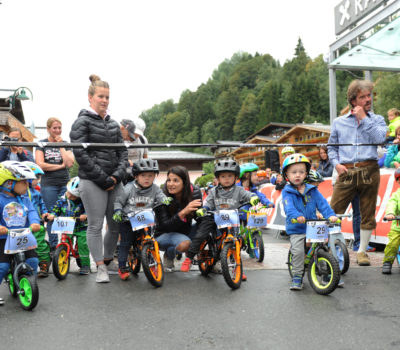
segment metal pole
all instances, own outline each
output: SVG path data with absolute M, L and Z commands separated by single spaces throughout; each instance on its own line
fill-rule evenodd
M 330 68 L 329 71 L 329 87 L 330 107 L 330 125 L 334 124 L 333 123 L 333 121 L 337 116 L 337 106 L 336 85 L 336 73 L 335 69 Z

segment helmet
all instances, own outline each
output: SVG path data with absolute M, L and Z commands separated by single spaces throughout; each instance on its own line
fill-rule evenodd
M 235 160 L 219 160 L 215 165 L 214 171 L 214 175 L 217 177 L 220 172 L 232 172 L 237 176 L 239 176 L 240 172 L 240 168 L 238 164 Z
M 30 168 L 34 173 L 36 175 L 44 175 L 44 173 L 42 169 L 35 163 L 30 161 L 24 161 L 23 164 L 24 164 Z
M 5 181 L 10 180 L 18 181 L 25 180 L 31 180 L 36 179 L 36 175 L 31 169 L 22 162 L 12 161 L 5 161 L 0 164 L 0 186 L 4 184 Z
M 80 197 L 79 188 L 79 177 L 75 177 L 71 179 L 70 179 L 68 183 L 67 184 L 67 191 L 71 194 L 77 197 Z
M 286 178 L 286 172 L 288 167 L 291 165 L 298 163 L 305 163 L 306 167 L 307 174 L 309 173 L 311 166 L 311 164 L 308 158 L 302 154 L 298 153 L 295 153 L 295 154 L 288 156 L 284 161 L 282 167 L 282 173 Z
M 395 180 L 398 180 L 396 179 L 400 178 L 400 168 L 397 168 L 394 173 Z
M 266 177 L 267 175 L 266 171 L 264 170 L 258 170 L 257 172 L 257 176 L 260 177 Z
M 283 154 L 281 155 L 284 155 L 288 153 L 295 153 L 295 149 L 293 147 L 289 146 L 285 147 L 284 147 L 281 153 Z
M 149 158 L 144 158 L 146 159 L 142 159 L 138 162 L 135 162 L 132 168 L 132 174 L 134 177 L 141 173 L 146 172 L 155 172 L 157 175 L 159 172 L 159 168 L 157 160 L 153 160 Z
M 307 183 L 312 183 L 316 182 L 320 183 L 324 181 L 324 179 L 320 173 L 314 170 L 310 170 L 308 175 L 305 181 Z
M 257 171 L 259 168 L 256 164 L 252 163 L 246 163 L 241 165 L 240 166 L 240 174 L 239 178 L 242 178 L 245 173 L 250 172 Z

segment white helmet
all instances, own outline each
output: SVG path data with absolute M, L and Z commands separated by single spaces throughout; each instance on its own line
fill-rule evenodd
M 134 119 L 134 123 L 136 127 L 135 133 L 140 134 L 138 135 L 144 136 L 144 132 L 146 128 L 146 124 L 145 124 L 144 120 L 139 117 L 138 117 Z
M 32 180 L 36 179 L 35 173 L 26 165 L 22 162 L 14 161 L 3 161 L 0 166 L 0 185 L 3 185 L 4 182 L 8 180 L 20 181 L 23 180 Z
M 75 177 L 71 179 L 70 179 L 68 183 L 67 184 L 67 191 L 71 194 L 77 197 L 80 197 L 79 188 L 79 177 Z

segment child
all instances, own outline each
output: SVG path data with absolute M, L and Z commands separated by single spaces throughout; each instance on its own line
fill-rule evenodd
M 387 137 L 387 141 L 393 141 L 396 137 L 396 130 L 400 125 L 400 111 L 396 108 L 392 108 L 388 110 L 387 115 L 388 113 L 389 127 L 388 125 L 389 131 L 389 136 Z
M 32 170 L 21 162 L 10 161 L 0 162 L 0 284 L 10 269 L 11 256 L 4 253 L 5 244 L 9 229 L 30 228 L 32 232 L 36 232 L 40 230 L 40 220 L 34 207 L 27 197 L 21 196 L 26 193 L 28 186 L 28 180 L 34 180 L 36 177 Z M 38 267 L 38 260 L 36 252 L 32 250 L 25 251 L 26 263 L 31 266 L 35 274 Z M 0 305 L 4 304 L 4 300 L 0 297 Z
M 46 231 L 43 225 L 45 220 L 47 220 L 48 212 L 46 205 L 44 203 L 40 192 L 35 189 L 39 182 L 41 177 L 44 173 L 43 171 L 35 162 L 25 161 L 24 164 L 28 166 L 34 173 L 36 177 L 36 179 L 28 181 L 29 185 L 26 195 L 32 203 L 36 210 L 41 221 L 41 227 L 39 231 L 34 233 L 37 243 L 36 253 L 37 253 L 39 260 L 39 266 L 40 270 L 38 273 L 38 277 L 48 277 L 48 273 L 51 260 L 50 253 L 50 248 L 49 244 L 45 241 Z
M 384 274 L 391 274 L 392 265 L 396 257 L 400 244 L 400 228 L 399 221 L 393 221 L 391 225 L 391 229 L 388 235 L 389 241 L 385 248 L 384 253 L 382 272 Z M 395 218 L 393 217 L 400 215 L 400 187 L 397 191 L 392 194 L 388 202 L 384 219 L 390 220 Z M 394 172 L 395 181 L 400 185 L 400 167 Z
M 65 194 L 59 198 L 48 216 L 48 221 L 53 221 L 55 217 L 72 217 L 76 219 L 73 235 L 77 238 L 78 251 L 81 264 L 80 275 L 89 275 L 90 271 L 90 265 L 89 250 L 86 238 L 87 222 L 86 224 L 87 216 L 83 204 L 80 198 L 79 187 L 79 177 L 73 177 L 67 184 L 67 190 Z
M 219 184 L 211 189 L 206 200 L 203 208 L 197 210 L 196 213 L 199 216 L 204 216 L 201 220 L 196 234 L 193 238 L 189 249 L 186 254 L 186 258 L 181 267 L 181 272 L 188 272 L 193 262 L 194 257 L 199 251 L 201 243 L 206 239 L 210 232 L 216 232 L 216 226 L 213 217 L 205 216 L 206 210 L 237 209 L 243 205 L 250 202 L 251 205 L 255 205 L 260 202 L 258 196 L 254 193 L 247 191 L 242 187 L 235 185 L 236 181 L 240 174 L 240 166 L 233 160 L 223 160 L 216 163 L 214 172 Z M 244 273 L 242 280 L 246 280 Z
M 283 174 L 288 183 L 282 191 L 282 196 L 286 218 L 286 231 L 290 238 L 292 257 L 292 266 L 293 276 L 292 283 L 290 287 L 291 290 L 301 290 L 303 285 L 302 281 L 304 272 L 304 258 L 305 252 L 304 247 L 304 243 L 306 228 L 306 219 L 317 219 L 316 212 L 317 210 L 322 213 L 325 218 L 329 218 L 332 223 L 338 219 L 326 200 L 315 186 L 304 183 L 310 171 L 311 164 L 308 158 L 301 154 L 293 154 L 285 159 L 283 163 Z M 296 219 L 299 223 L 291 223 L 292 219 Z
M 122 280 L 127 280 L 130 274 L 129 269 L 126 265 L 129 250 L 131 246 L 136 244 L 137 238 L 137 232 L 132 231 L 131 225 L 128 219 L 128 214 L 139 210 L 151 208 L 164 204 L 168 205 L 172 199 L 166 196 L 158 186 L 153 183 L 156 176 L 159 172 L 158 161 L 147 158 L 133 164 L 132 170 L 132 174 L 135 180 L 126 184 L 123 191 L 116 199 L 114 206 L 114 211 L 113 220 L 119 223 L 121 239 L 119 248 L 118 261 L 119 267 L 118 274 Z
M 295 150 L 294 148 L 290 146 L 287 146 L 283 148 L 281 154 L 282 152 L 282 156 L 285 160 L 288 156 L 294 155 L 292 154 L 295 154 Z

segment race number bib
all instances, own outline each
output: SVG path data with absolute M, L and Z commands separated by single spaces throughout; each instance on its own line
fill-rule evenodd
M 37 241 L 32 233 L 29 228 L 24 228 L 22 229 L 18 229 L 10 230 L 6 240 L 4 251 L 5 254 L 14 254 L 16 253 L 34 249 L 37 247 Z
M 328 238 L 329 232 L 328 225 L 324 222 L 313 221 L 309 221 L 308 223 L 307 221 L 306 238 L 306 242 L 325 242 Z
M 337 234 L 341 233 L 341 227 L 340 225 L 332 224 L 330 225 L 329 226 L 329 234 Z
M 239 218 L 238 211 L 236 210 L 220 210 L 214 214 L 214 219 L 216 224 L 218 228 L 235 227 L 239 227 Z
M 267 225 L 267 217 L 266 213 L 248 213 L 247 222 L 247 227 L 251 228 L 254 227 L 266 227 Z
M 59 236 L 62 234 L 72 234 L 74 230 L 75 223 L 75 219 L 71 217 L 56 217 L 53 222 L 52 226 L 52 230 L 51 233 L 58 234 Z
M 133 231 L 136 231 L 142 229 L 146 227 L 150 227 L 155 225 L 155 220 L 154 213 L 152 209 L 147 209 L 128 215 L 132 228 Z

